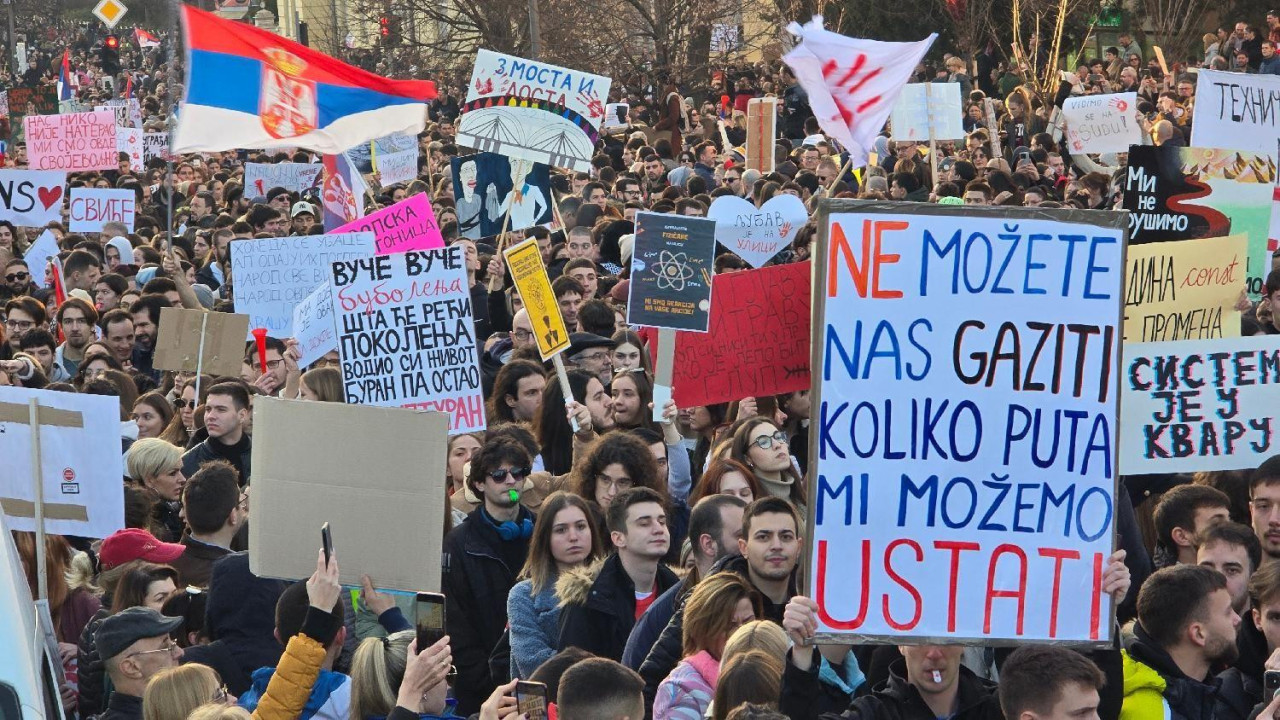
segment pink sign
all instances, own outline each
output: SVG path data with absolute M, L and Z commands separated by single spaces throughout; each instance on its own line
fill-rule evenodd
M 420 193 L 335 229 L 331 233 L 349 233 L 369 231 L 374 233 L 377 254 L 382 255 L 417 250 L 427 250 L 441 248 L 445 246 L 434 212 L 425 194 Z
M 111 110 L 105 109 L 100 111 L 54 115 L 29 115 L 24 118 L 24 124 L 29 168 L 35 170 L 59 170 L 72 171 L 114 169 L 118 167 L 118 157 L 115 118 Z

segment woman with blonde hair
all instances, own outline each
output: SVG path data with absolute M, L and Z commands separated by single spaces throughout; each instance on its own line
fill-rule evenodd
M 741 576 L 732 572 L 718 572 L 704 579 L 693 590 L 685 606 L 683 618 L 683 648 L 684 658 L 658 686 L 654 704 L 654 716 L 679 720 L 700 720 L 704 715 L 716 690 L 721 661 L 726 642 L 732 632 L 745 623 L 755 620 L 760 614 L 759 599 L 751 585 Z
M 180 503 L 182 491 L 186 483 L 186 479 L 182 472 L 182 452 L 177 446 L 158 438 L 148 438 L 136 441 L 130 448 L 126 456 L 126 468 L 129 476 L 135 483 L 149 491 L 156 500 L 155 510 L 156 518 L 165 531 L 158 539 L 167 542 L 176 542 L 181 539 L 184 523 L 180 515 Z
M 236 698 L 228 694 L 218 674 L 210 667 L 197 663 L 193 663 L 164 670 L 157 674 L 148 682 L 143 698 L 143 720 L 175 720 L 188 717 L 193 711 L 203 705 L 212 703 L 221 705 L 234 704 Z
M 744 703 L 755 703 L 777 708 L 781 692 L 783 665 L 782 659 L 759 650 L 752 650 L 735 656 L 724 663 L 715 692 L 711 716 L 713 720 L 725 720 L 728 712 Z
M 754 620 L 737 627 L 726 641 L 721 657 L 721 665 L 725 664 L 734 656 L 753 650 L 761 650 L 774 657 L 785 657 L 790 647 L 790 641 L 785 632 L 778 624 L 767 620 Z
M 457 701 L 447 697 L 447 677 L 451 670 L 452 657 L 446 636 L 420 653 L 416 653 L 415 630 L 405 630 L 383 638 L 370 637 L 363 640 L 354 654 L 350 670 L 351 685 L 350 704 L 350 720 L 370 720 L 374 718 L 411 717 L 427 720 L 459 717 L 453 713 Z

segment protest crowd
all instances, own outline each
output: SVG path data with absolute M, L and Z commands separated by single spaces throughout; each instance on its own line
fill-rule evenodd
M 569 153 L 538 163 L 476 141 L 474 79 L 437 80 L 418 135 L 380 131 L 351 152 L 318 152 L 306 144 L 181 151 L 198 134 L 235 133 L 230 111 L 173 133 L 214 96 L 170 32 L 128 31 L 110 68 L 96 52 L 100 30 L 58 22 L 32 35 L 23 75 L 7 75 L 9 136 L 0 183 L 0 430 L 26 421 L 28 397 L 90 396 L 111 415 L 91 441 L 111 451 L 93 471 L 124 483 L 108 489 L 123 517 L 100 533 L 11 532 L 33 598 L 47 597 L 64 717 L 134 720 L 453 718 L 672 719 L 1247 719 L 1280 717 L 1280 463 L 1273 441 L 1280 328 L 1280 271 L 1270 258 L 1232 274 L 1216 320 L 1186 321 L 1265 348 L 1260 367 L 1218 359 L 1218 376 L 1259 374 L 1269 416 L 1238 428 L 1247 462 L 1228 470 L 1144 470 L 1107 479 L 1108 531 L 1088 584 L 1053 581 L 1053 615 L 1094 605 L 1095 641 L 955 642 L 933 633 L 841 637 L 808 545 L 836 497 L 816 470 L 839 450 L 825 442 L 827 415 L 811 400 L 810 347 L 833 347 L 810 317 L 810 282 L 822 283 L 823 202 L 890 201 L 897 213 L 1075 212 L 1011 217 L 1085 218 L 1152 209 L 1127 195 L 1140 152 L 1191 148 L 1198 80 L 1206 72 L 1280 76 L 1280 16 L 1268 14 L 1264 31 L 1245 21 L 1205 35 L 1202 56 L 1158 59 L 1131 36 L 1064 71 L 1056 96 L 1029 90 L 1026 59 L 1007 61 L 992 48 L 972 59 L 933 50 L 899 81 L 950 98 L 958 135 L 912 135 L 881 118 L 854 148 L 816 115 L 801 73 L 786 63 L 732 66 L 700 80 L 655 74 L 606 84 L 585 159 Z M 375 434 L 365 425 L 307 425 L 321 441 L 271 448 L 284 435 L 261 412 L 275 403 L 321 419 L 328 404 L 432 409 L 448 417 L 448 433 L 420 441 L 422 484 L 443 479 L 422 548 L 404 542 L 405 526 L 308 515 L 305 539 L 269 526 L 295 509 L 259 504 L 258 486 L 279 480 L 261 458 L 354 453 Z M 1072 103 L 1134 93 L 1120 113 L 1134 151 L 1091 151 L 1065 117 Z M 84 154 L 40 145 L 60 130 L 45 116 L 106 114 L 116 129 L 110 167 L 83 168 Z M 836 552 L 836 582 L 891 623 L 900 603 L 947 587 L 912 588 L 884 561 L 896 590 L 868 589 L 853 545 Z M 1263 186 L 1270 218 L 1275 155 L 1205 161 L 1204 174 Z M 352 560 L 356 544 L 396 566 L 430 567 L 439 587 L 395 587 Z M 951 625 L 1006 613 L 1011 590 L 957 596 L 952 579 Z M 448 392 L 422 390 L 390 369 L 416 353 L 450 372 Z M 0 447 L 1 496 L 30 481 L 26 441 Z M 650 255 L 656 237 L 705 238 L 705 259 Z M 701 287 L 707 301 L 653 300 L 644 267 L 662 264 L 658 288 L 673 294 Z M 442 627 L 424 632 L 424 599 L 413 590 L 443 595 Z M 1189 341 L 1200 336 L 1156 329 L 1131 339 L 1125 317 L 1125 342 Z M 255 572 L 260 562 L 307 566 L 311 575 Z M 375 460 L 353 487 L 387 481 Z M 415 292 L 449 299 L 394 305 Z M 323 524 L 333 523 L 332 548 L 316 543 Z M 415 327 L 379 334 L 384 321 Z M 41 185 L 55 168 L 66 185 Z M 1189 178 L 1197 160 L 1174 162 Z

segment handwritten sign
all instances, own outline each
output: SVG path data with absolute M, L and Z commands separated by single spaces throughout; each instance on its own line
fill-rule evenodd
M 297 342 L 300 355 L 298 365 L 305 368 L 331 351 L 337 350 L 337 337 L 333 321 L 332 292 L 328 280 L 320 285 L 294 308 L 293 319 L 293 337 Z
M 504 255 L 520 297 L 528 314 L 532 330 L 542 359 L 548 359 L 569 347 L 570 339 L 562 314 L 551 287 L 536 240 L 529 239 L 505 250 Z
M 40 227 L 50 222 L 61 221 L 66 173 L 60 171 L 0 170 L 0 219 L 8 220 L 17 226 Z
M 375 237 L 378 255 L 415 250 L 424 250 L 444 247 L 444 242 L 433 209 L 425 193 L 420 193 L 334 229 L 336 233 L 372 232 Z
M 1135 119 L 1136 105 L 1136 93 L 1118 93 L 1105 95 L 1071 96 L 1064 101 L 1063 110 L 1066 126 L 1067 140 L 1073 154 L 1127 152 L 1130 146 L 1142 144 L 1142 130 Z
M 141 130 L 134 128 L 117 128 L 116 134 L 117 142 L 117 152 L 127 153 L 129 156 L 130 168 L 137 173 L 145 169 L 143 151 L 143 134 Z
M 1124 355 L 1122 422 L 1125 432 L 1120 435 L 1120 472 L 1127 474 L 1253 469 L 1278 451 L 1276 399 L 1280 376 L 1280 346 L 1273 335 L 1196 341 L 1126 344 Z
M 132 189 L 102 189 L 79 187 L 72 189 L 70 205 L 70 231 L 75 232 L 101 232 L 106 223 L 122 223 L 132 233 L 135 221 L 137 196 Z
M 951 140 L 964 138 L 965 134 L 962 122 L 963 107 L 958 83 L 912 83 L 904 86 L 893 108 L 890 118 L 893 140 L 901 141 Z
M 1275 155 L 1280 134 L 1280 119 L 1277 115 L 1276 98 L 1280 96 L 1280 76 L 1210 70 L 1202 68 L 1197 76 L 1192 128 L 1192 144 L 1197 147 L 1226 147 L 1250 150 L 1270 156 Z
M 1126 268 L 1124 342 L 1151 342 L 1234 337 L 1240 335 L 1240 313 L 1234 308 L 1243 286 L 1248 238 L 1241 235 L 1129 246 L 1126 257 Z
M 363 257 L 374 253 L 375 243 L 373 233 L 354 233 L 231 241 L 230 248 L 234 282 L 234 305 L 236 313 L 250 315 L 250 328 L 265 327 L 271 337 L 284 338 L 293 336 L 292 319 L 295 306 L 313 292 L 318 284 L 328 282 L 330 263 L 335 260 Z
M 512 158 L 588 172 L 602 122 L 611 84 L 610 78 L 481 49 L 477 56 L 457 130 L 457 144 L 483 151 L 498 153 Z
M 72 171 L 113 169 L 117 168 L 116 130 L 113 113 L 109 110 L 57 115 L 28 115 L 23 119 L 27 144 L 28 164 L 31 169 Z
M 154 158 L 167 159 L 170 157 L 169 146 L 169 137 L 167 133 L 144 133 L 143 138 L 143 156 L 144 162 L 149 162 Z
M 660 213 L 641 212 L 636 215 L 635 243 L 630 278 L 628 324 L 703 332 L 708 328 L 712 289 L 711 276 L 715 251 L 715 223 L 707 219 Z
M 809 593 L 818 603 L 819 637 L 867 636 L 915 642 L 1106 642 L 1114 626 L 1100 580 L 1113 539 L 1124 215 L 1118 213 L 981 208 L 828 200 L 820 207 L 814 316 L 815 426 L 811 439 Z
M 449 415 L 451 435 L 485 429 L 484 402 L 478 365 L 478 351 L 462 246 L 336 261 L 331 264 L 332 298 L 347 403 L 436 411 Z
M 1254 300 L 1261 296 L 1264 278 L 1271 268 L 1267 243 L 1271 221 L 1276 165 L 1272 155 L 1249 151 L 1194 147 L 1152 146 L 1134 146 L 1129 154 L 1125 177 L 1123 203 L 1129 214 L 1130 245 L 1154 242 L 1244 234 L 1248 237 L 1247 261 L 1243 283 Z
M 301 192 L 319 185 L 323 168 L 321 164 L 313 163 L 245 163 L 245 184 L 246 194 L 250 196 L 265 196 L 272 188 L 281 187 L 292 192 Z
M 788 247 L 808 219 L 808 211 L 803 202 L 792 194 L 779 193 L 757 209 L 753 203 L 734 195 L 725 195 L 714 199 L 706 217 L 716 222 L 716 241 L 755 268 L 762 267 L 780 252 Z
M 810 263 L 806 261 L 714 276 L 713 281 L 716 300 L 711 309 L 708 333 L 678 332 L 673 367 L 673 397 L 681 408 L 733 401 L 747 396 L 756 397 L 792 392 L 810 387 Z

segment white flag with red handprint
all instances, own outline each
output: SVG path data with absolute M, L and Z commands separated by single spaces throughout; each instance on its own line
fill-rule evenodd
M 912 43 L 885 42 L 847 37 L 824 29 L 821 16 L 815 16 L 805 26 L 792 22 L 786 30 L 799 38 L 799 43 L 782 59 L 795 73 L 798 82 L 808 95 L 809 104 L 822 130 L 847 148 L 855 167 L 864 165 L 873 141 L 885 123 L 900 92 L 936 37 L 936 33 L 921 41 Z

